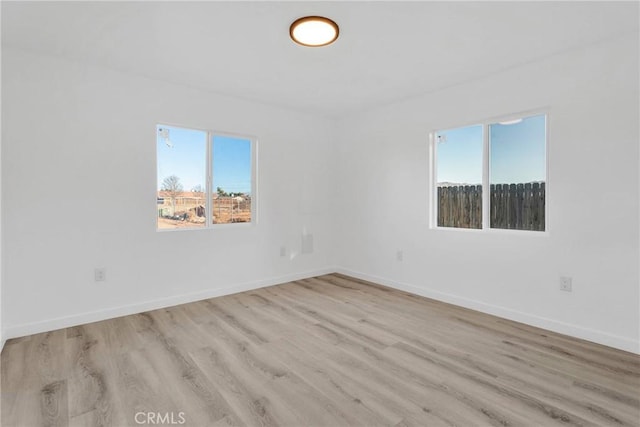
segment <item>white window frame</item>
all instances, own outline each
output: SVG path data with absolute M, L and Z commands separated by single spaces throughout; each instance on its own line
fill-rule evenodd
M 154 182 L 157 182 L 158 159 L 157 146 L 157 130 L 158 126 L 205 132 L 207 140 L 206 149 L 206 181 L 205 196 L 206 200 L 205 207 L 205 226 L 182 228 L 158 228 L 157 218 L 158 214 L 157 201 L 157 190 L 154 198 L 156 221 L 156 232 L 194 231 L 235 228 L 252 227 L 257 224 L 258 201 L 257 180 L 257 150 L 258 140 L 256 136 L 232 132 L 210 130 L 198 127 L 190 127 L 182 125 L 175 125 L 168 122 L 156 123 L 155 144 L 156 144 L 155 167 L 156 178 Z M 212 207 L 213 185 L 213 140 L 214 136 L 228 137 L 247 140 L 251 141 L 251 221 L 242 223 L 213 223 Z
M 531 236 L 549 236 L 550 232 L 549 199 L 550 190 L 549 179 L 549 109 L 543 108 L 489 118 L 476 122 L 455 126 L 444 127 L 429 132 L 429 163 L 431 170 L 430 174 L 429 193 L 430 206 L 429 213 L 429 223 L 431 229 L 459 232 L 480 233 L 510 233 Z M 545 116 L 545 231 L 491 228 L 490 223 L 490 190 L 489 177 L 491 164 L 489 133 L 489 126 L 497 123 L 541 115 Z M 482 126 L 483 141 L 482 176 L 482 228 L 477 229 L 471 228 L 447 227 L 438 226 L 437 173 L 437 147 L 436 134 L 450 130 L 473 126 Z

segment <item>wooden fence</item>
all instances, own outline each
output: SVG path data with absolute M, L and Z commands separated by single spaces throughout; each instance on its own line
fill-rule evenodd
M 482 185 L 467 185 L 465 186 L 448 186 L 438 187 L 438 226 L 444 227 L 467 228 L 482 228 Z
M 491 228 L 545 231 L 545 183 L 532 183 L 506 184 L 491 184 L 490 205 L 490 224 Z M 438 226 L 445 227 L 470 228 L 482 228 L 482 185 L 467 185 L 465 186 L 448 186 L 438 187 Z

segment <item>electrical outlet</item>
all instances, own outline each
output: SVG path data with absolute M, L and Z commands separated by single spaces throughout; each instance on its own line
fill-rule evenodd
M 94 280 L 97 282 L 102 281 L 106 281 L 106 269 L 104 268 L 95 268 L 94 273 Z
M 572 291 L 572 278 L 570 277 L 566 277 L 562 276 L 564 277 L 560 277 L 560 285 L 559 289 L 563 291 L 570 292 Z
M 400 261 L 399 262 L 403 261 L 403 252 L 402 250 L 398 250 L 396 253 L 396 261 Z
M 281 246 L 280 249 L 280 256 L 282 257 L 286 256 L 287 251 L 286 250 L 286 246 Z

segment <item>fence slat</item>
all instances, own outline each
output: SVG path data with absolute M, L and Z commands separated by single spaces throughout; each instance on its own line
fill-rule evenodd
M 515 228 L 520 230 L 524 229 L 523 226 L 523 212 L 524 190 L 524 184 L 520 183 L 516 185 L 516 202 L 515 200 L 516 215 Z
M 489 197 L 490 207 L 490 228 L 496 228 L 545 231 L 545 182 L 498 184 L 491 184 Z M 438 226 L 445 227 L 470 228 L 482 228 L 482 185 L 461 185 L 459 186 L 442 186 L 437 188 L 437 201 L 438 205 L 437 218 Z

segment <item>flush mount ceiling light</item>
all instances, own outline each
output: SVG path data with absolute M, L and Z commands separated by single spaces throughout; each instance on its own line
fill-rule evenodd
M 332 43 L 338 38 L 339 32 L 339 27 L 335 22 L 328 18 L 317 16 L 306 16 L 298 19 L 291 24 L 290 29 L 290 36 L 292 40 L 301 45 L 309 47 L 319 47 L 328 45 Z

